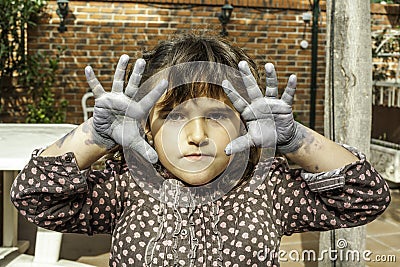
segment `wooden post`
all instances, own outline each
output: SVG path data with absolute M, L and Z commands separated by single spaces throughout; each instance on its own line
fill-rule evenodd
M 370 1 L 360 0 L 349 1 L 345 0 L 327 0 L 327 55 L 325 97 L 325 135 L 338 143 L 346 143 L 359 149 L 369 156 L 371 124 L 372 74 L 372 60 L 370 18 Z M 318 267 L 337 267 L 341 266 L 352 267 L 366 266 L 362 259 L 362 254 L 365 249 L 365 242 L 366 236 L 365 227 L 350 228 L 321 233 L 319 251 L 338 251 L 337 260 L 334 260 L 334 253 L 326 254 Z M 352 255 L 351 251 L 360 251 L 360 260 L 347 259 L 345 255 Z

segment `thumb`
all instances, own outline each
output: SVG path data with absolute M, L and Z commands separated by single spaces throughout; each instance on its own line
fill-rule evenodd
M 226 147 L 225 150 L 226 155 L 229 155 L 243 151 L 250 148 L 250 147 L 254 146 L 254 144 L 250 137 L 248 133 L 247 134 L 239 137 L 230 142 Z
M 149 162 L 153 164 L 157 162 L 158 160 L 158 156 L 156 151 L 141 137 L 135 142 L 128 147 L 134 150 L 142 156 Z
M 122 144 L 124 148 L 127 148 L 135 151 L 142 156 L 149 162 L 153 164 L 158 161 L 158 156 L 156 152 L 145 140 L 140 134 L 139 123 L 135 120 L 128 117 L 125 117 L 122 134 Z

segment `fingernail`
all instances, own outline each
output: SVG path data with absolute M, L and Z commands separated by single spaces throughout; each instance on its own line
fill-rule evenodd
M 224 150 L 226 155 L 229 155 L 227 156 L 231 155 L 232 151 L 232 148 L 230 144 L 228 144 L 225 149 L 226 150 Z
M 122 66 L 125 67 L 128 65 L 129 60 L 129 56 L 125 54 L 123 54 L 120 59 L 121 59 L 122 62 L 120 62 L 124 65 Z
M 238 65 L 240 70 L 246 74 L 247 75 L 251 74 L 251 71 L 247 62 L 245 61 L 240 61 Z
M 265 68 L 266 72 L 270 73 L 273 72 L 274 68 L 274 65 L 271 63 L 267 63 L 265 66 Z
M 90 66 L 86 66 L 85 69 L 85 75 L 90 75 L 91 71 L 91 67 Z
M 228 86 L 229 84 L 230 83 L 226 80 L 223 80 L 222 83 L 222 87 L 229 90 Z
M 136 61 L 135 68 L 135 72 L 141 74 L 142 74 L 145 68 L 146 62 L 144 59 L 140 58 Z
M 125 60 L 123 61 L 129 60 L 129 56 L 127 54 L 123 54 L 122 56 L 121 54 L 121 59 Z
M 242 69 L 242 68 L 246 68 L 246 66 L 248 66 L 247 62 L 245 61 L 240 61 L 238 65 L 238 67 Z
M 149 157 L 149 161 L 153 164 L 155 164 L 158 160 L 158 156 L 153 154 L 154 153 L 150 153 Z

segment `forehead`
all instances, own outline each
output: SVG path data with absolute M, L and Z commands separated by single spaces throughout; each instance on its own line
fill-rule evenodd
M 220 109 L 230 109 L 236 111 L 232 103 L 227 96 L 223 94 L 217 97 L 203 96 L 188 99 L 182 103 L 176 103 L 172 106 L 167 106 L 161 105 L 166 97 L 165 93 L 157 102 L 155 106 L 154 110 L 159 112 L 166 111 L 171 111 L 176 108 L 183 109 L 195 109 L 199 110 Z

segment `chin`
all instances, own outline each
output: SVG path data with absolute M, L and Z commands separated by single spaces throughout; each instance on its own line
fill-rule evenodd
M 203 171 L 199 172 L 189 172 L 191 173 L 185 172 L 181 172 L 174 175 L 186 184 L 192 186 L 201 186 L 206 184 L 210 182 L 221 173 L 219 172 L 212 172 Z
M 211 164 L 207 166 L 203 166 L 206 164 L 202 164 L 188 163 L 186 159 L 182 165 L 180 161 L 174 162 L 166 161 L 164 165 L 163 158 L 159 158 L 161 162 L 168 171 L 174 176 L 180 180 L 187 185 L 192 186 L 201 186 L 211 182 L 217 177 L 225 170 L 228 165 L 229 161 L 223 160 L 215 161 Z

